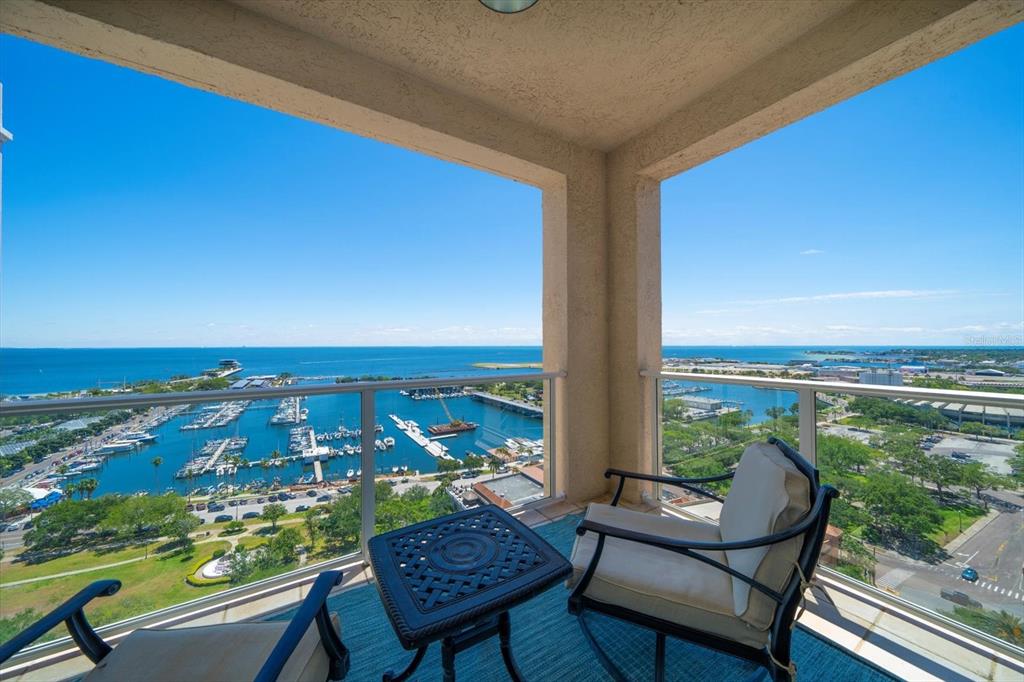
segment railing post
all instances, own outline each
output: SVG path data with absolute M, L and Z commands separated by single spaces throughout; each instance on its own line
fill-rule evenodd
M 556 425 L 555 415 L 556 411 L 556 380 L 552 378 L 544 379 L 544 388 L 543 399 L 544 403 L 543 426 L 545 481 L 545 496 L 553 497 L 558 496 L 556 466 L 556 453 L 555 449 L 556 437 L 555 431 Z
M 651 421 L 650 428 L 653 449 L 651 456 L 653 474 L 658 475 L 662 473 L 663 465 L 663 447 L 662 428 L 663 406 L 662 394 L 663 382 L 661 378 L 655 376 L 646 378 L 651 383 L 649 388 L 652 392 L 650 417 Z M 652 498 L 649 502 L 658 503 L 661 499 L 661 484 L 656 482 L 652 484 Z
M 799 450 L 810 463 L 816 465 L 816 391 L 812 388 L 801 388 L 797 390 L 799 402 L 798 422 L 799 428 Z
M 361 453 L 360 458 L 362 474 L 360 478 L 361 496 L 360 506 L 361 514 L 361 536 L 360 541 L 364 562 L 368 561 L 368 541 L 374 535 L 375 519 L 375 442 L 376 438 L 375 429 L 376 420 L 375 411 L 375 390 L 365 389 L 360 392 L 361 400 Z

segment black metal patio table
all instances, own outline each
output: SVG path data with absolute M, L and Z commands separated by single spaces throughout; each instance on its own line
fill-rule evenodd
M 411 676 L 422 660 L 431 642 L 442 641 L 441 659 L 445 682 L 455 681 L 455 654 L 498 634 L 503 661 L 513 681 L 523 679 L 512 656 L 509 610 L 569 576 L 572 565 L 552 546 L 506 512 L 491 505 L 448 515 L 373 537 L 369 542 L 369 554 L 382 602 L 403 648 L 416 651 L 411 663 L 400 673 L 385 672 L 384 681 L 398 682 Z

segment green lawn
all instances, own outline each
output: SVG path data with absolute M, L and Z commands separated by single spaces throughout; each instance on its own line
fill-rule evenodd
M 0 565 L 0 584 L 28 579 L 42 576 L 88 568 L 92 566 L 103 565 L 145 556 L 146 550 L 145 546 L 133 546 L 128 548 L 110 552 L 99 553 L 92 551 L 79 552 L 36 564 L 28 564 L 16 561 Z M 158 542 L 149 544 L 149 551 L 152 555 L 155 548 L 159 546 L 164 542 Z
M 185 576 L 200 556 L 207 556 L 218 549 L 229 549 L 229 542 L 219 541 L 198 545 L 194 554 L 160 558 L 155 557 L 99 571 L 30 583 L 0 591 L 0 617 L 7 618 L 25 609 L 34 609 L 40 616 L 58 605 L 91 582 L 98 579 L 116 579 L 122 581 L 122 588 L 115 596 L 97 599 L 86 612 L 92 624 L 102 625 L 214 593 L 227 588 L 227 584 L 204 587 L 193 587 L 184 582 Z M 66 634 L 55 630 L 54 637 Z
M 942 521 L 941 529 L 927 536 L 940 545 L 945 545 L 959 535 L 961 530 L 965 530 L 977 520 L 987 513 L 983 508 L 972 505 L 961 505 L 957 507 L 944 507 L 940 509 Z

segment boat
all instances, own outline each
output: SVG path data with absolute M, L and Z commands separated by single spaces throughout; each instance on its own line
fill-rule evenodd
M 134 431 L 122 434 L 122 440 L 140 443 L 149 443 L 157 441 L 157 436 L 143 431 Z
M 354 470 L 350 468 L 347 472 L 346 476 L 350 479 L 354 477 L 355 476 L 355 472 Z
M 394 437 L 388 436 L 383 439 L 383 443 L 386 448 L 392 448 L 395 446 L 396 442 Z
M 137 442 L 124 440 L 115 440 L 107 443 L 95 451 L 97 454 L 111 454 L 121 452 L 131 451 L 139 445 Z

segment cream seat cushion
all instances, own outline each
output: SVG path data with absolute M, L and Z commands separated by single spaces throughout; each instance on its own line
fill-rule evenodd
M 769 637 L 766 630 L 754 628 L 733 613 L 732 579 L 727 573 L 690 557 L 647 545 L 609 537 L 594 575 L 586 591 L 586 596 L 601 602 L 619 606 L 692 628 L 712 632 L 755 647 L 763 646 Z M 662 537 L 713 542 L 722 542 L 718 528 L 714 525 L 643 513 L 602 504 L 590 504 L 585 517 L 594 522 Z M 576 540 L 571 560 L 575 571 L 569 581 L 570 587 L 578 581 L 589 564 L 597 543 L 597 535 L 589 532 Z M 723 552 L 702 552 L 723 565 L 727 561 Z
M 130 682 L 136 680 L 151 682 L 249 682 L 254 679 L 289 624 L 282 622 L 239 623 L 199 627 L 157 630 L 141 629 L 135 631 L 113 649 L 84 679 L 88 682 Z M 329 661 L 314 621 L 281 671 L 279 682 L 325 682 L 329 672 Z M 332 623 L 338 628 L 337 616 L 332 614 Z
M 791 527 L 804 517 L 810 509 L 810 482 L 778 447 L 770 443 L 759 442 L 748 446 L 741 458 L 720 515 L 719 527 L 722 540 L 727 542 L 751 539 L 776 533 Z M 748 549 L 726 551 L 729 566 L 773 589 L 781 590 L 793 572 L 802 544 L 802 538 L 798 536 L 774 545 Z M 733 612 L 758 629 L 769 628 L 777 603 L 739 578 L 730 578 L 732 582 Z

